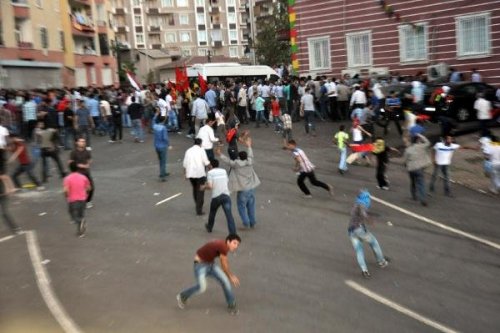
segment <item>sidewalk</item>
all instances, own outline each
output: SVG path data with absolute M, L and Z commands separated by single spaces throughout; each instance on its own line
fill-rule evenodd
M 454 153 L 450 170 L 450 177 L 452 182 L 459 184 L 488 195 L 494 195 L 489 190 L 490 184 L 490 178 L 485 175 L 483 168 L 483 162 L 484 160 L 482 151 L 480 150 L 479 137 L 477 131 L 476 133 L 464 135 L 456 138 L 456 142 L 462 146 L 472 147 L 476 147 L 478 150 L 466 149 L 460 149 Z M 391 162 L 398 164 L 403 165 L 404 161 L 401 157 L 392 157 Z M 500 137 L 500 128 L 492 128 L 491 130 L 495 136 Z M 436 191 L 442 191 L 442 185 L 436 182 Z M 426 172 L 430 175 L 434 169 L 431 168 L 427 168 Z

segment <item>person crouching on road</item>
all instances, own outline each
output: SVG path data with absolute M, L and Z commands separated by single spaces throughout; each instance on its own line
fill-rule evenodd
M 370 194 L 367 190 L 363 189 L 358 194 L 354 205 L 351 211 L 351 217 L 348 228 L 348 234 L 356 254 L 357 260 L 362 272 L 363 277 L 367 278 L 371 277 L 366 264 L 363 247 L 363 243 L 367 242 L 375 254 L 378 266 L 382 268 L 386 267 L 388 264 L 387 258 L 384 257 L 382 250 L 375 236 L 367 230 L 365 223 L 368 222 L 372 222 L 368 214 L 368 210 L 371 205 L 371 199 Z
M 189 298 L 202 293 L 206 292 L 206 277 L 211 276 L 220 284 L 223 289 L 227 304 L 229 313 L 233 315 L 238 314 L 235 298 L 231 286 L 232 283 L 236 288 L 240 284 L 237 276 L 230 272 L 227 253 L 236 251 L 241 242 L 241 238 L 236 234 L 230 234 L 223 240 L 215 240 L 207 243 L 197 250 L 194 260 L 194 271 L 196 279 L 196 285 L 183 291 L 176 296 L 179 308 L 184 309 Z M 219 257 L 221 267 L 214 262 L 217 257 Z

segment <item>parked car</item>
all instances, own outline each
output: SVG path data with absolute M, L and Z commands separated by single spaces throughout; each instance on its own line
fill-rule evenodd
M 485 83 L 475 82 L 469 82 L 467 83 L 462 83 L 452 86 L 446 98 L 446 106 L 447 110 L 445 110 L 449 116 L 461 122 L 474 120 L 477 119 L 476 112 L 473 107 L 478 93 L 484 93 L 485 98 L 493 103 L 497 102 L 495 94 L 496 89 L 492 86 Z

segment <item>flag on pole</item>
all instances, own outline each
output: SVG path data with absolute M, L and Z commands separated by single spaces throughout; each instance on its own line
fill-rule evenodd
M 204 95 L 207 90 L 207 83 L 203 77 L 199 72 L 198 74 L 198 78 L 200 89 L 201 96 L 202 95 Z
M 132 72 L 127 70 L 126 73 L 126 75 L 131 85 L 136 91 L 140 91 L 141 89 L 141 87 L 135 76 Z
M 176 84 L 178 91 L 185 91 L 189 89 L 189 80 L 187 74 L 187 69 L 185 64 L 183 69 L 179 68 L 175 68 L 176 78 Z

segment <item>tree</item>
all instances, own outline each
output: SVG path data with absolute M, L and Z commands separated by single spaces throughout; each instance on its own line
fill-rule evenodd
M 257 26 L 264 27 L 257 33 L 255 46 L 257 61 L 259 63 L 271 66 L 284 63 L 286 64 L 290 63 L 289 27 L 288 19 L 287 2 L 286 0 L 280 0 L 273 4 L 272 15 L 263 17 L 258 19 Z
M 119 78 L 121 83 L 124 82 L 128 82 L 126 75 L 127 72 L 130 72 L 135 75 L 136 73 L 137 68 L 136 68 L 134 63 L 129 61 L 126 61 L 121 64 L 121 68 L 119 68 Z

